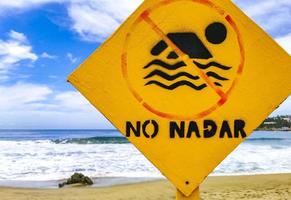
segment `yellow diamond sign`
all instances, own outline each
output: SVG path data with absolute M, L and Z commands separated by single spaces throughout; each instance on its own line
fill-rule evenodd
M 69 81 L 99 110 L 186 196 L 189 196 L 226 156 L 238 146 L 291 92 L 291 64 L 290 56 L 279 47 L 274 41 L 246 16 L 230 0 L 146 0 L 128 20 L 69 77 Z

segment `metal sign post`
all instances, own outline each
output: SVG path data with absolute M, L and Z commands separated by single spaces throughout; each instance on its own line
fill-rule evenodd
M 191 195 L 187 197 L 188 196 L 186 196 L 178 190 L 177 189 L 176 200 L 200 200 L 199 189 L 196 189 Z

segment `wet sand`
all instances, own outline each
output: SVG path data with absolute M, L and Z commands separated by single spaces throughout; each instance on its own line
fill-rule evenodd
M 175 189 L 168 181 L 155 181 L 149 182 L 100 188 L 88 187 L 76 187 L 60 189 L 31 189 L 9 188 L 0 188 L 0 199 L 3 200 L 138 200 L 171 200 L 175 199 Z M 287 200 L 291 199 L 291 174 L 278 174 L 276 175 L 239 176 L 223 177 L 209 177 L 201 187 L 201 198 L 204 200 L 226 200 L 249 199 L 256 200 L 260 199 L 269 200 Z

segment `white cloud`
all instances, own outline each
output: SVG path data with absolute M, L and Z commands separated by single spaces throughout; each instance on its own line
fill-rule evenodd
M 26 37 L 23 33 L 19 33 L 15 31 L 11 30 L 13 31 L 10 31 L 9 36 L 7 40 L 1 40 L 0 38 L 0 80 L 3 80 L 8 78 L 9 76 L 9 72 L 19 65 L 21 61 L 27 60 L 33 62 L 37 60 L 38 56 L 34 53 L 32 51 L 32 47 L 28 42 Z
M 72 27 L 74 31 L 75 31 L 80 35 L 83 40 L 92 41 L 102 41 L 117 28 L 119 24 L 114 18 L 106 13 L 98 11 L 91 7 L 87 5 L 72 5 L 69 9 L 69 14 L 71 18 L 73 23 Z
M 13 85 L 7 86 L 0 86 L 0 116 L 1 128 L 77 128 L 112 128 L 109 122 L 95 109 L 89 103 L 82 95 L 77 92 L 68 91 L 62 92 L 55 91 L 45 85 L 26 83 L 20 82 Z
M 289 0 L 235 0 L 234 2 L 245 11 L 247 15 L 254 19 L 257 23 L 270 33 L 274 35 L 281 34 L 285 34 L 291 31 L 291 1 Z
M 20 109 L 18 108 L 23 109 L 23 107 L 31 105 L 31 104 L 39 102 L 44 100 L 52 93 L 51 89 L 45 86 L 41 85 L 37 85 L 26 83 L 16 83 L 15 85 L 9 86 L 0 86 L 0 105 L 1 105 L 0 109 L 1 111 L 5 110 L 9 110 L 11 109 L 15 110 Z
M 66 92 L 55 95 L 54 100 L 57 104 L 57 105 L 61 107 L 62 110 L 71 110 L 69 111 L 75 110 L 79 110 L 86 111 L 91 110 L 91 106 L 89 106 L 89 104 L 87 100 L 77 92 L 69 91 L 67 92 Z
M 0 15 L 8 14 L 9 16 L 10 11 L 23 11 L 27 10 L 50 3 L 62 3 L 66 6 L 68 10 L 68 14 L 71 20 L 71 29 L 77 33 L 83 40 L 92 41 L 102 41 L 112 33 L 119 26 L 121 22 L 135 10 L 142 1 L 143 0 L 118 0 L 120 1 L 112 0 L 85 0 L 81 1 L 75 0 L 12 0 L 10 1 L 0 1 Z
M 68 8 L 68 12 L 70 17 L 72 21 L 72 29 L 80 35 L 83 40 L 91 41 L 95 41 L 99 42 L 102 41 L 110 35 L 113 31 L 117 29 L 121 22 L 125 20 L 138 6 L 143 0 L 118 0 L 120 1 L 112 0 L 87 0 L 78 3 L 73 1 Z
M 0 1 L 0 7 L 3 7 L 18 8 L 31 7 L 33 5 L 37 5 L 46 3 L 51 2 L 59 2 L 56 0 L 15 0 L 11 1 Z
M 67 57 L 71 63 L 76 63 L 78 59 L 79 58 L 74 57 L 72 53 L 67 53 Z
M 245 1 L 240 0 L 236 0 L 237 3 L 240 4 L 244 5 L 245 8 L 246 6 L 246 11 L 249 15 L 254 17 L 269 14 L 271 13 L 272 15 L 275 11 L 279 10 L 284 11 L 286 7 L 291 6 L 291 2 L 288 0 L 263 0 L 265 1 L 257 0 L 243 0 Z
M 288 34 L 288 35 L 281 37 L 275 40 L 290 54 L 291 54 L 291 33 Z
M 13 30 L 11 30 L 10 34 L 10 38 L 13 40 L 18 41 L 24 43 L 28 42 L 27 41 L 27 40 L 26 36 L 22 33 L 17 32 Z
M 46 52 L 44 52 L 39 56 L 42 58 L 53 59 L 53 60 L 57 58 L 57 56 L 56 55 L 52 55 Z
M 34 8 L 48 3 L 59 3 L 68 2 L 68 0 L 1 0 L 0 3 L 0 15 L 12 13 L 9 11 L 21 11 Z

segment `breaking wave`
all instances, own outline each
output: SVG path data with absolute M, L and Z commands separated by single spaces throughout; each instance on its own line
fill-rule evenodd
M 124 137 L 92 137 L 90 138 L 78 138 L 60 139 L 52 140 L 53 143 L 60 144 L 125 144 L 130 142 Z

